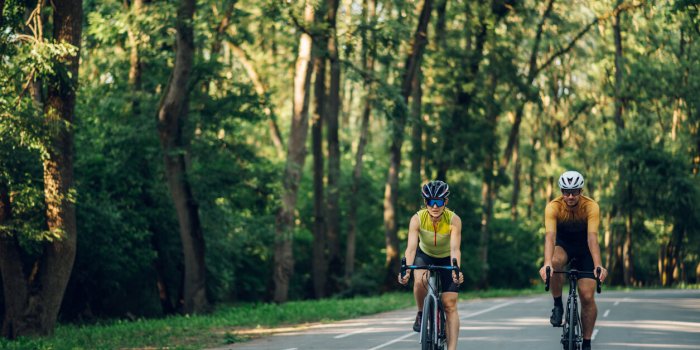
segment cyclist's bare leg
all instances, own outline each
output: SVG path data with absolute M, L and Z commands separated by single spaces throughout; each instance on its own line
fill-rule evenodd
M 594 295 L 596 287 L 596 281 L 588 278 L 578 279 L 579 296 L 581 303 L 581 317 L 583 336 L 584 339 L 591 339 L 597 316 L 597 307 L 594 299 Z
M 427 284 L 428 286 L 427 277 L 427 270 L 414 270 L 413 274 L 414 282 L 414 287 L 413 289 L 414 293 L 414 297 L 419 311 L 423 311 L 423 303 L 425 298 L 427 294 Z
M 457 350 L 457 345 L 459 330 L 459 322 L 460 324 L 457 308 L 458 293 L 454 292 L 443 292 L 442 297 L 442 301 L 444 309 L 446 315 L 446 319 L 447 327 L 446 327 L 448 342 L 448 350 Z
M 564 270 L 564 268 L 568 261 L 568 256 L 566 252 L 563 248 L 559 246 L 555 246 L 554 253 L 552 259 L 552 266 L 555 270 L 560 271 Z M 550 280 L 550 286 L 551 292 L 553 297 L 561 297 L 562 293 L 563 283 L 565 275 L 563 274 L 556 274 L 552 273 Z

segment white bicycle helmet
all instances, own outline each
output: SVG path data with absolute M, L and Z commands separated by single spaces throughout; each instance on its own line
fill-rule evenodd
M 560 189 L 582 189 L 584 185 L 584 178 L 579 172 L 575 171 L 565 171 L 559 178 L 558 182 Z

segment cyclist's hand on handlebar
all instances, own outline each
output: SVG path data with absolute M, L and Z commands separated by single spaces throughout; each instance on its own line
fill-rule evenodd
M 550 271 L 554 271 L 551 265 L 544 265 L 540 270 L 539 272 L 542 279 L 542 280 L 546 282 L 546 268 L 549 267 L 550 267 Z
M 403 285 L 406 285 L 408 282 L 410 278 L 410 271 L 406 271 L 406 273 L 404 277 L 402 279 L 400 272 L 398 275 L 398 282 Z
M 462 272 L 459 272 L 459 278 L 457 278 L 456 273 L 454 270 L 452 273 L 453 282 L 458 284 L 462 284 L 464 281 L 464 277 Z
M 597 276 L 600 281 L 603 282 L 607 276 L 608 274 L 608 270 L 601 266 L 597 266 L 594 270 L 594 274 L 597 274 L 597 271 L 599 267 L 601 271 L 599 276 Z

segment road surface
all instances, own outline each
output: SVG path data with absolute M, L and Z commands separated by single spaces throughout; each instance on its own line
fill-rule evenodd
M 593 350 L 625 350 L 700 349 L 700 290 L 645 290 L 631 292 L 605 291 L 596 297 L 598 308 L 598 318 L 593 336 Z M 549 323 L 549 316 L 552 305 L 552 298 L 544 292 L 537 296 L 472 300 L 458 303 L 461 322 L 458 348 L 464 350 L 557 350 L 562 348 L 559 341 L 562 328 L 553 328 Z M 312 349 L 353 350 L 357 349 L 370 350 L 388 349 L 397 350 L 420 349 L 418 334 L 412 331 L 411 327 L 415 317 L 415 309 L 405 309 L 344 321 L 278 329 L 275 334 L 243 343 L 220 347 L 215 350 L 301 350 Z

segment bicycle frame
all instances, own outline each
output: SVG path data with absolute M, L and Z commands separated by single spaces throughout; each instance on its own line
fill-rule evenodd
M 581 321 L 578 306 L 578 300 L 577 287 L 579 276 L 591 276 L 597 281 L 597 293 L 601 293 L 601 283 L 597 276 L 600 276 L 600 268 L 598 268 L 596 273 L 580 271 L 576 269 L 571 269 L 567 271 L 550 271 L 549 266 L 546 271 L 546 283 L 545 290 L 548 291 L 550 284 L 550 276 L 551 272 L 565 274 L 568 276 L 569 284 L 569 291 L 566 310 L 565 321 L 562 332 L 561 340 L 564 350 L 577 350 L 581 348 L 583 340 Z
M 422 324 L 431 325 L 431 327 L 421 327 L 427 329 L 431 334 L 420 334 L 420 343 L 422 344 L 427 343 L 432 344 L 434 343 L 438 349 L 441 348 L 441 338 L 440 336 L 441 330 L 444 334 L 444 324 L 440 324 L 441 316 L 443 312 L 441 305 L 441 289 L 438 278 L 439 274 L 428 270 L 428 292 L 424 300 Z M 438 317 L 430 317 L 433 315 L 438 315 Z
M 432 349 L 444 349 L 447 342 L 446 329 L 446 319 L 441 301 L 442 289 L 440 284 L 439 273 L 440 269 L 446 272 L 456 271 L 459 276 L 459 268 L 454 258 L 452 262 L 453 266 L 421 265 L 406 265 L 405 257 L 403 257 L 401 267 L 401 276 L 405 275 L 406 270 L 427 270 L 428 276 L 427 294 L 424 300 L 421 324 L 420 341 L 423 350 Z

